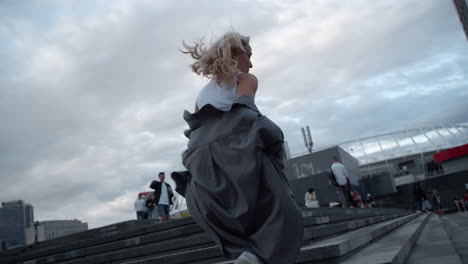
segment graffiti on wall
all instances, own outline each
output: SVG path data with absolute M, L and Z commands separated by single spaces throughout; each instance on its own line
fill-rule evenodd
M 292 163 L 291 166 L 295 172 L 296 176 L 296 178 L 301 178 L 312 175 L 316 174 L 316 171 L 312 162 L 313 161 L 308 161 L 310 162 L 302 162 Z

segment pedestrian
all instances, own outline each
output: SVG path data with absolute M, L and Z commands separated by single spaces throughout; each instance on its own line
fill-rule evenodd
M 440 200 L 440 196 L 439 192 L 435 189 L 433 189 L 432 192 L 432 201 L 434 205 L 434 209 L 436 213 L 440 216 L 444 215 L 443 214 L 442 205 Z
M 151 193 L 147 196 L 146 201 L 146 205 L 148 217 L 148 219 L 156 219 L 156 212 L 155 214 L 156 208 L 155 210 L 156 204 L 154 200 L 154 193 Z
M 429 211 L 431 206 L 427 198 L 426 194 L 418 182 L 414 186 L 414 195 L 418 210 L 424 213 L 430 212 Z
M 369 193 L 368 192 L 366 199 L 366 203 L 368 208 L 372 208 L 376 206 L 375 200 L 374 200 L 373 196 Z
M 145 219 L 146 208 L 145 201 L 142 196 L 143 195 L 138 195 L 138 196 L 134 203 L 134 207 L 136 212 L 137 218 L 137 220 L 141 220 Z
M 468 190 L 465 190 L 463 198 L 463 201 L 465 208 L 468 208 Z
M 250 74 L 252 50 L 247 37 L 235 32 L 229 32 L 207 47 L 202 41 L 191 46 L 185 45 L 186 53 L 196 60 L 192 65 L 192 71 L 211 80 L 201 89 L 195 104 L 195 113 L 191 114 L 185 110 L 184 117 L 190 128 L 184 133 L 189 139 L 188 148 L 182 155 L 184 165 L 191 174 L 188 181 L 185 193 L 188 208 L 194 220 L 205 230 L 221 249 L 226 259 L 236 259 L 235 264 L 258 263 L 281 264 L 295 263 L 302 243 L 303 231 L 303 217 L 294 199 L 286 177 L 283 171 L 283 134 L 280 128 L 260 113 L 255 103 L 258 80 L 254 75 Z M 177 186 L 181 191 L 185 188 Z
M 458 212 L 462 212 L 467 210 L 464 204 L 463 198 L 459 195 L 456 195 L 454 199 L 454 203 L 456 207 Z
M 364 207 L 363 203 L 362 198 L 359 192 L 353 188 L 349 188 L 349 191 L 352 198 L 352 206 L 355 208 L 364 208 Z
M 316 193 L 314 189 L 315 188 L 309 188 L 309 189 L 305 194 L 305 206 L 308 208 L 319 208 L 319 203 L 316 197 Z
M 149 188 L 154 188 L 154 202 L 157 206 L 160 219 L 160 224 L 169 221 L 170 207 L 173 203 L 172 199 L 174 195 L 173 191 L 170 185 L 165 182 L 165 173 L 163 172 L 158 173 L 159 181 L 153 181 Z
M 344 198 L 342 199 L 344 204 L 348 207 L 352 207 L 353 203 L 353 200 L 351 196 L 350 187 L 351 185 L 348 177 L 348 173 L 346 169 L 342 163 L 340 163 L 337 157 L 333 157 L 332 160 L 332 164 L 330 168 L 330 177 L 331 175 L 330 184 L 334 183 L 333 184 L 339 189 L 338 194 L 341 191 Z

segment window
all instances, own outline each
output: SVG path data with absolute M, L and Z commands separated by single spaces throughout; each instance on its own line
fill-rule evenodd
M 399 169 L 403 170 L 405 166 L 407 168 L 405 169 L 413 168 L 415 167 L 415 163 L 414 160 L 408 160 L 410 161 L 406 161 L 399 163 L 398 164 Z

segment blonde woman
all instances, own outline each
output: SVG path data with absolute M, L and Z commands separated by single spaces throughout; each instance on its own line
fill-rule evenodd
M 193 218 L 216 242 L 227 259 L 237 259 L 235 263 L 261 263 L 282 264 L 295 263 L 302 242 L 303 230 L 303 217 L 294 200 L 287 180 L 283 172 L 283 135 L 280 128 L 260 113 L 254 101 L 258 85 L 257 78 L 250 73 L 252 50 L 247 37 L 235 32 L 229 32 L 210 45 L 205 45 L 202 40 L 191 46 L 184 44 L 186 51 L 196 61 L 190 66 L 196 74 L 209 78 L 209 82 L 201 89 L 195 103 L 195 113 L 183 112 L 190 129 L 184 133 L 189 139 L 188 147 L 182 156 L 184 165 L 191 174 L 186 184 L 173 177 L 186 199 L 189 210 Z

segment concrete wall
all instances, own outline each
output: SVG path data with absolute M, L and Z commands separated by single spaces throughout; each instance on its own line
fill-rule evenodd
M 462 196 L 466 189 L 464 184 L 468 183 L 468 170 L 450 174 L 445 174 L 444 176 L 428 179 L 421 182 L 422 186 L 429 198 L 432 189 L 437 189 L 441 196 L 441 202 L 444 208 L 454 208 L 453 199 L 457 194 Z M 376 198 L 378 205 L 386 207 L 394 207 L 415 210 L 416 206 L 413 191 L 413 184 L 405 184 L 397 187 L 397 193 Z
M 358 177 L 360 172 L 358 161 L 352 156 L 338 146 L 337 146 L 323 150 L 286 160 L 284 172 L 290 181 L 314 175 L 316 175 L 328 172 L 332 162 L 332 157 L 337 157 L 343 164 L 346 168 L 348 172 L 350 180 L 353 185 L 359 185 Z
M 442 168 L 443 166 L 444 173 L 450 174 L 451 173 L 455 173 L 461 171 L 468 170 L 468 156 L 464 156 L 449 160 L 448 160 L 442 163 Z
M 362 197 L 366 197 L 367 193 L 370 193 L 373 197 L 388 195 L 397 192 L 397 190 L 394 179 L 392 175 L 388 173 L 381 173 L 373 176 L 369 177 L 364 178 L 359 181 L 359 187 L 360 193 Z
M 328 207 L 330 202 L 337 201 L 339 197 L 337 193 L 337 188 L 333 185 L 329 184 L 328 172 L 322 172 L 322 173 L 300 178 L 289 182 L 295 197 L 295 200 L 299 206 L 304 206 L 304 197 L 309 188 L 314 188 L 316 192 L 317 198 L 319 202 L 320 206 Z

